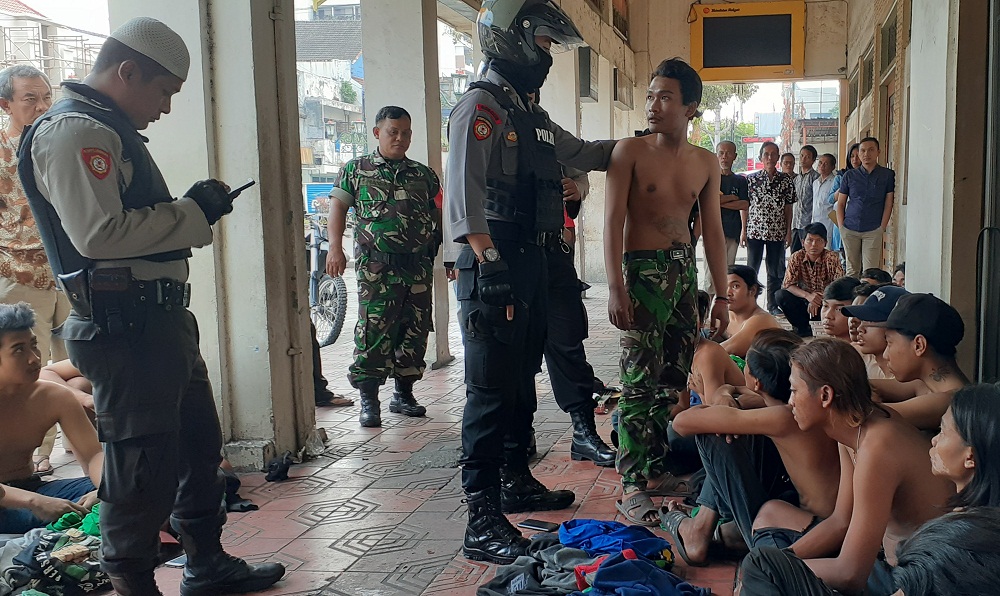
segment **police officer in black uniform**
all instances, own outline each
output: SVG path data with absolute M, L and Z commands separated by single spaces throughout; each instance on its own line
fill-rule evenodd
M 555 125 L 541 108 L 530 104 L 526 93 L 540 86 L 552 64 L 549 48 L 569 49 L 583 40 L 568 16 L 550 0 L 484 0 L 477 23 L 482 48 L 489 62 L 484 78 L 470 87 L 453 110 L 449 126 L 450 151 L 445 197 L 448 224 L 453 239 L 465 245 L 456 259 L 458 297 L 461 303 L 460 323 L 465 331 L 467 400 L 463 420 L 463 486 L 468 498 L 469 516 L 463 551 L 467 558 L 508 564 L 524 553 L 528 543 L 501 512 L 561 509 L 570 505 L 575 497 L 571 491 L 551 491 L 531 476 L 526 460 L 536 402 L 534 378 L 540 364 L 546 332 L 547 286 L 546 246 L 562 231 L 562 163 L 582 170 L 607 169 L 614 141 L 586 143 Z

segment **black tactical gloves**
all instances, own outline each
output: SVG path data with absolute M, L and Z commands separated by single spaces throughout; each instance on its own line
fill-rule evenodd
M 514 298 L 509 270 L 507 264 L 503 261 L 479 263 L 479 276 L 478 280 L 479 298 L 485 304 L 498 307 L 504 307 L 514 304 Z
M 211 179 L 197 182 L 183 195 L 194 200 L 203 211 L 209 224 L 213 225 L 223 216 L 233 211 L 233 200 L 223 184 L 217 180 Z

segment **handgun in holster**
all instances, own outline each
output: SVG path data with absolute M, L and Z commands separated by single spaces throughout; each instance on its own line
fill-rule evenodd
M 86 319 L 91 319 L 93 316 L 93 306 L 90 288 L 89 276 L 90 272 L 88 269 L 82 269 L 77 271 L 58 275 L 58 280 L 70 303 L 74 312 L 80 317 Z

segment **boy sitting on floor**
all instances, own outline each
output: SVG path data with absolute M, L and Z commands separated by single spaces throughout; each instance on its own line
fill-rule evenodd
M 900 298 L 885 322 L 870 324 L 885 329 L 886 349 L 884 355 L 896 380 L 875 380 L 871 382 L 879 397 L 912 424 L 922 429 L 938 429 L 941 418 L 950 404 L 955 392 L 970 382 L 959 367 L 955 358 L 957 347 L 964 335 L 964 323 L 957 310 L 942 300 L 930 294 L 910 294 Z
M 792 354 L 791 397 L 789 403 L 798 426 L 805 431 L 820 429 L 840 444 L 841 477 L 834 513 L 807 531 L 787 549 L 764 547 L 753 550 L 742 563 L 743 596 L 786 594 L 801 596 L 864 592 L 872 596 L 886 596 L 895 592 L 890 566 L 895 564 L 896 544 L 910 536 L 921 524 L 942 514 L 955 487 L 932 474 L 928 439 L 900 416 L 873 402 L 862 356 L 847 342 L 823 337 L 801 347 Z M 802 529 L 811 523 L 812 515 L 797 514 L 794 529 Z
M 13 305 L 0 304 L 0 395 L 5 413 L 0 419 L 0 534 L 22 534 L 34 528 L 41 527 L 69 512 L 86 514 L 97 501 L 95 486 L 100 483 L 103 466 L 103 455 L 95 430 L 82 407 L 70 390 L 57 384 L 38 380 L 42 365 L 36 339 L 31 330 L 35 321 L 34 311 L 24 302 Z M 76 456 L 87 477 L 44 481 L 33 473 L 32 453 L 41 443 L 47 431 L 57 422 L 76 449 Z
M 790 353 L 803 342 L 796 334 L 782 330 L 766 330 L 759 333 L 748 351 L 745 371 L 747 390 L 736 392 L 725 386 L 721 392 L 730 407 L 719 405 L 692 409 L 677 416 L 673 427 L 681 434 L 694 435 L 707 473 L 706 480 L 698 501 L 701 508 L 692 520 L 682 511 L 672 510 L 662 514 L 663 526 L 671 535 L 678 552 L 689 565 L 704 565 L 714 529 L 721 515 L 734 519 L 744 542 L 749 546 L 755 516 L 768 499 L 780 496 L 787 486 L 777 480 L 786 470 L 798 495 L 798 503 L 813 516 L 826 517 L 833 512 L 839 476 L 839 457 L 836 443 L 819 429 L 802 432 L 797 425 L 788 402 L 789 397 Z M 762 400 L 761 407 L 749 409 L 751 398 Z

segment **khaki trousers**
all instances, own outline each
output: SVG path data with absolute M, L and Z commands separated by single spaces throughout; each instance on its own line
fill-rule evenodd
M 847 276 L 857 277 L 864 269 L 873 268 L 881 268 L 883 260 L 883 248 L 884 228 L 880 227 L 868 232 L 855 232 L 844 227 L 840 229 L 847 262 Z
M 739 240 L 726 237 L 726 260 L 727 267 L 735 264 L 737 256 L 737 252 L 739 247 Z M 716 295 L 714 284 L 712 278 L 711 273 L 706 264 L 704 282 L 703 280 L 702 289 L 712 296 Z

